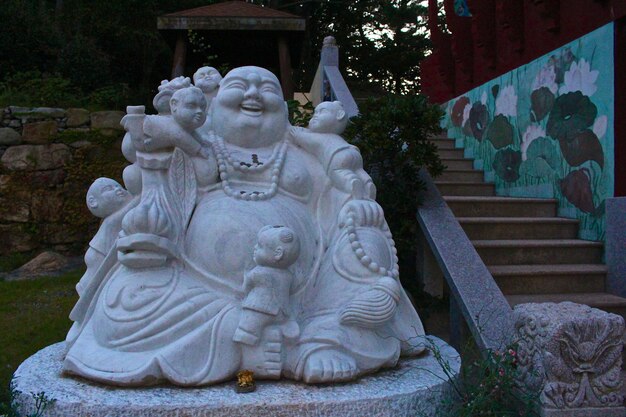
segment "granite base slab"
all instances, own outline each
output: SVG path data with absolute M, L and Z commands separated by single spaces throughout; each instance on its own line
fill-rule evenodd
M 257 381 L 257 389 L 254 393 L 236 394 L 234 381 L 208 387 L 188 388 L 161 386 L 146 388 L 120 388 L 100 385 L 83 379 L 66 376 L 61 374 L 64 343 L 58 343 L 43 349 L 23 362 L 14 375 L 13 382 L 20 411 L 25 415 L 35 410 L 34 393 L 44 392 L 47 397 L 54 400 L 45 410 L 46 417 L 218 417 L 313 417 L 385 417 L 434 416 L 437 410 L 452 394 L 448 376 L 430 351 L 417 358 L 402 359 L 397 367 L 364 377 L 354 382 L 331 385 L 311 385 L 290 381 Z M 443 341 L 433 337 L 431 339 L 449 366 L 450 375 L 454 378 L 458 376 L 461 362 L 458 353 Z

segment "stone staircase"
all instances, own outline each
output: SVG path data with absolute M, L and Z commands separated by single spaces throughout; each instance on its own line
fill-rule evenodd
M 552 199 L 518 198 L 496 196 L 493 184 L 483 182 L 483 171 L 473 170 L 473 160 L 463 158 L 463 149 L 456 149 L 454 140 L 446 138 L 431 138 L 438 147 L 440 156 L 447 170 L 434 181 L 437 187 L 501 289 L 511 306 L 531 302 L 553 302 L 570 301 L 588 305 L 626 317 L 626 299 L 605 292 L 606 267 L 602 262 L 603 246 L 601 242 L 578 240 L 578 220 L 557 217 L 557 201 Z

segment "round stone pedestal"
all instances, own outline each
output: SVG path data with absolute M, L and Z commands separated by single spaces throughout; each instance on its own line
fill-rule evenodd
M 35 403 L 33 393 L 44 392 L 47 397 L 54 400 L 45 410 L 45 417 L 197 417 L 307 417 L 369 417 L 419 417 L 433 416 L 443 400 L 452 395 L 448 377 L 430 351 L 417 358 L 402 359 L 396 368 L 376 373 L 353 382 L 329 385 L 309 385 L 288 380 L 276 381 L 257 381 L 256 392 L 241 394 L 235 393 L 235 381 L 212 386 L 198 388 L 183 388 L 168 386 L 141 388 L 121 388 L 106 386 L 61 374 L 64 343 L 57 343 L 40 351 L 23 362 L 16 372 L 13 381 L 16 392 L 16 400 L 23 415 L 34 412 Z M 437 338 L 432 338 L 433 344 L 440 352 L 454 379 L 459 374 L 460 358 L 455 350 Z

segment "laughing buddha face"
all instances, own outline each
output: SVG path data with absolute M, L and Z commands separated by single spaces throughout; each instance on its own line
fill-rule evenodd
M 212 104 L 212 118 L 216 134 L 224 138 L 226 142 L 239 146 L 249 148 L 268 146 L 282 140 L 287 128 L 288 122 L 287 106 L 283 98 L 281 86 L 275 75 L 263 68 L 249 66 L 237 68 L 229 72 L 222 81 L 217 95 Z

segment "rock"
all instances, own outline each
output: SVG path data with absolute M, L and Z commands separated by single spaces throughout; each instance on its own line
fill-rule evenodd
M 8 170 L 21 171 L 26 171 L 47 170 L 61 168 L 71 159 L 70 149 L 65 144 L 51 144 L 49 145 L 19 145 L 8 148 L 0 160 L 1 166 Z
M 0 255 L 4 255 L 16 252 L 25 252 L 30 251 L 38 247 L 39 243 L 37 237 L 34 233 L 28 233 L 23 224 L 18 224 L 15 223 L 11 224 L 0 224 Z
M 32 109 L 33 115 L 42 116 L 46 118 L 61 118 L 66 117 L 66 112 L 64 109 L 58 108 L 40 107 Z
M 84 241 L 88 241 L 89 237 L 81 235 L 80 231 L 69 228 L 66 224 L 58 223 L 49 223 L 47 224 L 42 224 L 40 238 L 47 244 L 59 244 L 72 243 Z
M 69 127 L 77 127 L 85 125 L 89 123 L 90 119 L 90 115 L 88 110 L 80 108 L 70 108 L 66 110 L 67 118 L 66 125 L 69 129 Z
M 64 201 L 63 197 L 60 192 L 50 191 L 39 191 L 32 194 L 31 211 L 33 220 L 37 222 L 56 222 L 60 221 L 63 214 L 62 210 Z
M 91 129 L 100 129 L 105 134 L 110 134 L 114 132 L 123 131 L 123 128 L 120 124 L 122 117 L 124 117 L 125 113 L 121 111 L 102 111 L 98 112 L 91 113 Z
M 15 192 L 2 193 L 4 194 L 0 197 L 0 221 L 5 222 L 19 222 L 24 223 L 29 221 L 30 209 L 30 193 L 27 191 L 19 191 Z
M 22 140 L 21 135 L 13 129 L 8 127 L 0 128 L 0 145 L 19 145 Z
M 65 117 L 66 113 L 64 109 L 56 108 L 42 107 L 32 108 L 12 106 L 10 108 L 12 116 L 24 120 L 50 119 L 61 118 Z
M 9 175 L 0 175 L 0 191 L 5 191 L 5 189 L 9 183 L 11 179 L 11 176 Z
M 87 140 L 81 140 L 79 141 L 73 142 L 69 144 L 69 146 L 75 149 L 78 149 L 90 146 L 92 146 L 92 142 L 91 142 Z
M 43 276 L 63 270 L 69 264 L 69 260 L 64 256 L 56 252 L 47 251 L 40 254 L 13 272 L 7 277 L 7 281 L 14 281 Z
M 37 171 L 30 173 L 30 177 L 28 180 L 32 188 L 54 188 L 63 183 L 67 175 L 63 169 L 53 169 L 55 170 Z
M 23 128 L 22 138 L 25 143 L 32 144 L 42 144 L 51 143 L 57 132 L 57 125 L 56 121 L 44 121 L 40 122 L 26 123 Z
M 8 126 L 14 128 L 18 128 L 22 126 L 22 125 L 21 121 L 17 119 L 12 119 L 8 124 Z

